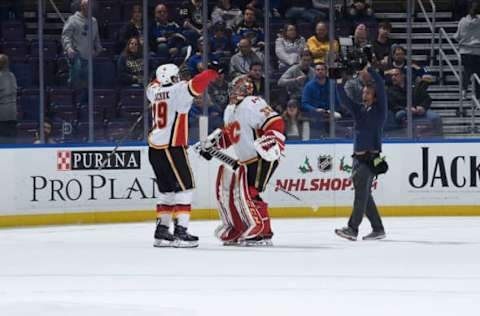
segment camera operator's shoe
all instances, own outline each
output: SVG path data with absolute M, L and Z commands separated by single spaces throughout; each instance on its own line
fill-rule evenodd
M 179 248 L 191 248 L 198 247 L 198 242 L 199 238 L 196 236 L 192 235 L 187 232 L 187 228 L 180 225 L 175 225 L 174 234 L 175 239 L 174 246 L 174 247 Z
M 154 238 L 154 242 L 153 246 L 156 247 L 173 247 L 173 244 L 175 240 L 175 238 L 169 231 L 169 227 L 164 225 L 158 224 L 155 231 Z
M 385 231 L 372 231 L 371 233 L 367 235 L 362 237 L 363 240 L 378 240 L 386 238 L 386 236 Z
M 344 227 L 340 229 L 335 229 L 335 234 L 336 234 L 341 237 L 347 239 L 351 241 L 355 241 L 357 240 L 357 236 L 358 234 L 350 227 Z

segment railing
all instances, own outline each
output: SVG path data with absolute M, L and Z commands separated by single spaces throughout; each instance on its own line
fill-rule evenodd
M 457 79 L 459 83 L 459 97 L 460 95 L 459 107 L 460 115 L 463 115 L 463 98 L 462 94 L 463 86 L 462 69 L 462 65 L 461 56 L 458 50 L 452 42 L 444 28 L 440 28 L 439 33 L 438 49 L 439 51 L 439 67 L 440 77 L 443 83 L 444 74 L 443 73 L 443 58 L 448 65 Z M 458 72 L 455 68 L 452 63 L 448 58 L 446 54 L 443 49 L 443 37 L 450 46 L 450 47 L 454 52 L 458 59 L 458 68 L 459 66 Z
M 432 18 L 431 22 L 429 18 L 423 3 L 422 0 L 417 0 L 417 2 L 421 10 L 430 29 L 432 33 L 431 43 L 430 60 L 429 64 L 432 66 L 435 58 L 435 53 L 434 48 L 435 44 L 436 26 L 436 6 L 433 1 L 434 0 L 429 0 L 432 10 Z
M 477 97 L 477 86 L 480 87 L 480 77 L 475 73 L 474 73 L 471 78 L 472 84 L 472 94 L 471 101 L 472 99 L 471 120 L 471 132 L 473 135 L 476 131 L 476 124 L 475 119 L 476 121 L 476 115 L 475 117 L 476 110 L 480 110 L 480 101 Z

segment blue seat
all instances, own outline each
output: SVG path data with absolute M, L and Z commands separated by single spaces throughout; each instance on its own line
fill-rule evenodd
M 58 46 L 56 41 L 49 40 L 45 40 L 47 41 L 44 41 L 43 49 L 44 59 L 53 60 L 57 58 L 58 50 Z M 30 56 L 33 57 L 38 57 L 39 55 L 39 44 L 36 40 L 31 43 L 30 52 Z
M 2 31 L 1 33 L 2 35 L 2 39 L 5 41 L 23 41 L 24 39 L 24 26 L 22 22 L 18 21 L 6 21 L 4 22 L 3 22 L 1 27 Z
M 111 59 L 107 58 L 95 58 L 93 67 L 94 73 L 94 87 L 98 88 L 105 87 L 112 88 L 115 84 L 115 77 L 116 69 L 115 65 Z
M 3 53 L 9 57 L 11 61 L 24 61 L 27 59 L 28 51 L 29 53 L 28 47 L 28 43 L 24 41 L 7 41 L 2 43 L 2 47 Z
M 34 79 L 32 75 L 33 71 L 33 67 L 32 63 L 26 62 L 22 62 L 20 63 L 11 63 L 10 65 L 10 69 L 12 73 L 14 73 L 16 78 L 18 87 L 25 88 L 30 88 L 34 87 Z
M 122 9 L 122 5 L 119 5 L 118 1 L 100 1 L 97 5 L 97 20 L 107 24 L 111 22 L 119 22 L 123 20 Z

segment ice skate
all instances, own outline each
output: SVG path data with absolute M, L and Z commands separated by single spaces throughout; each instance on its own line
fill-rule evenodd
M 196 236 L 192 235 L 187 232 L 187 228 L 184 227 L 180 225 L 175 225 L 174 236 L 175 240 L 174 243 L 174 247 L 177 248 L 194 248 L 199 246 L 198 242 L 199 238 Z
M 247 247 L 272 247 L 273 243 L 271 239 L 271 236 L 268 237 L 264 236 L 257 236 L 255 237 L 241 240 L 240 242 L 240 246 Z
M 173 247 L 173 242 L 175 241 L 175 237 L 169 232 L 169 227 L 162 225 L 158 224 L 155 231 L 154 237 L 154 241 L 153 246 L 156 247 Z
M 372 231 L 371 233 L 367 235 L 362 238 L 364 240 L 380 240 L 386 238 L 386 236 L 385 231 Z
M 348 227 L 346 227 L 339 229 L 335 229 L 335 234 L 336 234 L 341 237 L 347 239 L 351 241 L 356 241 L 357 239 L 357 234 L 352 228 Z

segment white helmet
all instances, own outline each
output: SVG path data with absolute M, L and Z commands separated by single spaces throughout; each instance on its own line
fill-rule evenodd
M 156 71 L 156 77 L 157 81 L 159 81 L 161 85 L 166 85 L 174 83 L 179 81 L 179 68 L 174 64 L 165 64 L 159 66 Z

